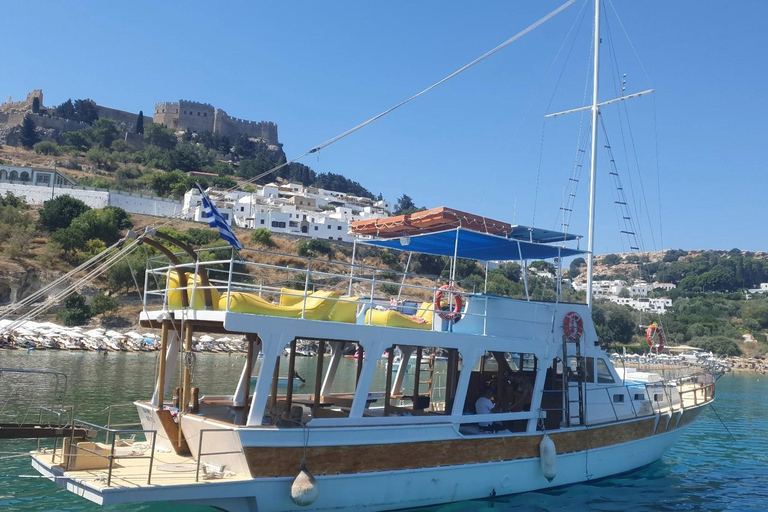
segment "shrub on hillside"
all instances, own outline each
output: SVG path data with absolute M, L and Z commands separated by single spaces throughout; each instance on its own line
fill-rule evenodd
M 91 314 L 94 316 L 101 315 L 110 312 L 116 311 L 119 307 L 119 303 L 117 299 L 100 292 L 94 296 L 91 302 Z
M 267 247 L 274 247 L 275 243 L 271 237 L 271 232 L 266 228 L 259 228 L 254 231 L 251 236 L 251 240 L 255 243 Z
M 38 142 L 39 143 L 34 144 L 33 149 L 37 154 L 40 154 L 58 156 L 62 154 L 61 148 L 58 144 L 48 141 Z
M 322 254 L 329 256 L 332 254 L 332 249 L 330 244 L 328 241 L 319 239 L 312 239 L 308 241 L 303 240 L 299 242 L 297 250 L 299 256 L 308 257 L 316 257 Z
M 85 324 L 91 316 L 90 307 L 85 304 L 85 297 L 77 293 L 74 293 L 65 299 L 65 309 L 57 314 L 57 318 L 67 326 L 75 326 Z
M 69 195 L 63 195 L 49 201 L 45 201 L 43 207 L 40 211 L 39 216 L 41 226 L 51 232 L 68 227 L 74 219 L 90 209 L 84 202 Z

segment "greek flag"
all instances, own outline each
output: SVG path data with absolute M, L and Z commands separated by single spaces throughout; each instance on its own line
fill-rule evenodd
M 214 205 L 206 195 L 198 183 L 196 185 L 201 194 L 204 214 L 209 220 L 209 226 L 217 228 L 222 239 L 239 249 L 243 249 L 242 245 L 239 241 L 227 222 L 224 218 L 218 211 Z

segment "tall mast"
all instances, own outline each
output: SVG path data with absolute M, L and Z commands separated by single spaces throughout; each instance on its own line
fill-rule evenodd
M 594 59 L 593 82 L 592 115 L 592 128 L 590 178 L 589 220 L 588 233 L 587 288 L 586 295 L 587 306 L 591 309 L 593 301 L 592 291 L 593 283 L 594 226 L 595 210 L 596 171 L 597 155 L 597 126 L 599 109 L 598 102 L 599 53 L 600 37 L 600 4 L 599 0 L 595 0 L 594 27 Z

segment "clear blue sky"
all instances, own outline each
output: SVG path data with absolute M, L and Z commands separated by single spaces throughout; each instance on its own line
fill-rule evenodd
M 467 2 L 454 0 L 369 2 L 335 0 L 330 2 L 307 1 L 216 3 L 197 1 L 70 2 L 4 3 L 3 39 L 6 43 L 0 82 L 0 97 L 21 98 L 34 88 L 43 88 L 46 106 L 86 96 L 109 107 L 151 113 L 155 102 L 188 99 L 210 103 L 239 118 L 275 121 L 289 159 L 399 102 L 489 50 L 561 4 L 560 0 Z M 660 249 L 659 191 L 664 248 L 768 250 L 764 213 L 768 188 L 765 95 L 768 2 L 758 0 L 729 3 L 612 0 L 650 78 L 643 72 L 609 4 L 610 41 L 603 30 L 601 100 L 615 97 L 608 56 L 612 40 L 620 75 L 627 72 L 627 93 L 655 87 L 655 96 L 628 102 L 634 149 L 624 124 L 631 175 L 628 170 L 616 106 L 605 111 L 605 119 L 625 189 L 635 188 L 646 250 Z M 587 69 L 592 5 L 586 5 L 586 16 L 567 60 L 572 37 L 556 61 L 556 54 L 585 2 L 580 0 L 562 14 L 478 66 L 369 127 L 302 161 L 319 172 L 339 172 L 394 201 L 405 192 L 424 207 L 452 206 L 499 219 L 554 228 L 577 148 L 578 113 L 544 123 L 544 113 L 581 106 Z M 605 152 L 600 149 L 596 253 L 622 251 L 613 204 Z M 582 176 L 570 231 L 586 235 L 587 171 Z M 659 173 L 657 186 L 655 132 L 658 136 Z M 646 199 L 641 198 L 638 161 Z

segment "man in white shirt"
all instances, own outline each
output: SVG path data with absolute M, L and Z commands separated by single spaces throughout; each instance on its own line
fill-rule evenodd
M 491 388 L 485 387 L 482 391 L 481 396 L 475 401 L 475 411 L 477 415 L 491 414 L 494 410 L 495 406 L 491 399 L 493 392 Z M 491 422 L 480 422 L 479 425 L 480 429 L 486 431 L 496 431 L 503 427 L 497 423 Z

